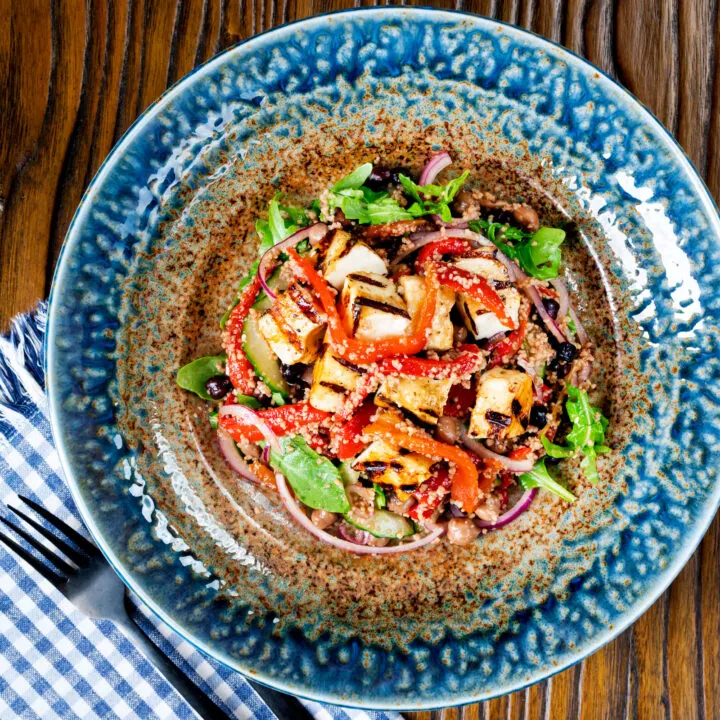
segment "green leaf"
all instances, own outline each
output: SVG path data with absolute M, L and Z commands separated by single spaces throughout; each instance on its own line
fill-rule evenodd
M 270 451 L 270 463 L 278 471 L 283 473 L 299 500 L 309 507 L 337 513 L 347 513 L 351 508 L 338 470 L 331 461 L 312 450 L 301 435 L 291 437 L 281 437 L 280 441 L 282 448 L 282 452 Z
M 565 405 L 568 416 L 572 424 L 572 428 L 566 438 L 567 447 L 563 447 L 550 442 L 542 435 L 541 441 L 548 455 L 557 458 L 573 456 L 578 450 L 584 456 L 581 462 L 581 466 L 587 479 L 594 484 L 599 479 L 596 463 L 596 455 L 611 451 L 605 444 L 605 432 L 608 426 L 608 421 L 598 410 L 591 405 L 587 391 L 578 388 L 569 383 L 567 385 L 568 398 Z
M 237 393 L 235 396 L 238 404 L 246 406 L 252 409 L 258 409 L 262 407 L 262 405 L 255 397 Z
M 365 182 L 372 172 L 373 168 L 372 163 L 365 163 L 357 168 L 353 171 L 334 184 L 332 188 L 333 192 L 338 192 L 349 189 L 357 189 L 364 185 Z
M 565 231 L 555 228 L 541 227 L 524 243 L 517 247 L 517 256 L 523 269 L 529 274 L 538 279 L 545 280 L 557 277 L 562 258 L 560 247 L 565 238 Z
M 538 279 L 545 280 L 558 277 L 562 256 L 560 246 L 565 240 L 565 231 L 557 228 L 541 227 L 534 233 L 530 234 L 521 229 L 482 219 L 470 221 L 469 228 L 475 232 L 484 232 L 488 238 L 504 253 L 512 259 L 518 261 L 524 271 L 528 274 Z M 514 245 L 507 244 L 504 240 L 514 241 Z M 501 241 L 498 235 L 502 237 Z
M 375 492 L 374 504 L 377 509 L 384 509 L 387 505 L 387 501 L 385 493 L 382 487 L 378 483 L 373 483 L 374 488 Z
M 555 444 L 550 441 L 542 434 L 540 438 L 543 446 L 550 457 L 557 458 L 564 458 L 571 457 L 575 454 L 575 450 L 572 448 L 566 448 Z
M 545 489 L 557 495 L 568 502 L 573 502 L 577 499 L 573 494 L 554 479 L 550 474 L 545 465 L 545 460 L 544 458 L 534 465 L 532 470 L 519 476 L 518 481 L 521 487 L 526 490 L 534 488 L 540 488 Z
M 274 405 L 278 406 L 282 406 L 286 404 L 285 399 L 282 393 L 278 392 L 273 392 L 271 396 L 272 401 Z
M 421 210 L 418 214 L 438 214 L 446 222 L 450 222 L 452 218 L 449 205 L 465 183 L 469 175 L 469 171 L 465 171 L 463 174 L 451 180 L 445 186 L 432 184 L 420 186 L 411 179 L 402 174 L 398 175 L 399 180 L 405 191 L 415 202 Z M 437 201 L 426 200 L 425 197 L 437 198 Z
M 209 423 L 213 430 L 218 430 L 218 410 L 217 408 L 210 411 L 208 417 Z
M 214 399 L 207 392 L 205 385 L 206 381 L 214 376 L 224 374 L 223 368 L 225 360 L 225 355 L 219 355 L 217 356 L 207 356 L 199 358 L 183 366 L 178 372 L 176 377 L 176 381 L 179 387 L 193 392 L 203 399 L 208 400 Z

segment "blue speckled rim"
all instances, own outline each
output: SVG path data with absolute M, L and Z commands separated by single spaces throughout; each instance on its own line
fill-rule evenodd
M 118 558 L 103 538 L 72 475 L 69 454 L 58 428 L 60 399 L 54 390 L 57 386 L 55 348 L 57 321 L 53 299 L 56 288 L 62 286 L 68 259 L 80 238 L 77 230 L 103 181 L 112 172 L 117 161 L 162 107 L 171 102 L 188 78 L 206 74 L 241 47 L 250 47 L 269 34 L 285 32 L 294 25 L 318 23 L 328 16 L 346 16 L 352 14 L 390 14 L 401 12 L 399 8 L 358 8 L 301 20 L 266 32 L 236 45 L 202 65 L 170 88 L 138 118 L 123 136 L 101 166 L 86 192 L 72 220 L 54 277 L 51 293 L 46 345 L 48 398 L 54 437 L 64 471 L 69 480 L 72 493 L 86 523 L 96 542 L 128 587 L 162 620 L 186 640 L 205 653 L 218 659 L 232 669 L 237 669 L 237 663 L 212 651 L 171 619 L 165 611 L 146 594 L 132 576 L 124 572 Z M 621 633 L 649 608 L 677 575 L 695 550 L 713 518 L 720 502 L 720 484 L 716 484 L 712 497 L 701 516 L 694 521 L 692 534 L 686 538 L 682 550 L 658 578 L 654 586 L 623 615 L 622 620 L 609 629 L 600 632 L 590 641 L 579 648 L 576 656 L 555 668 L 552 673 L 540 669 L 531 674 L 527 682 L 507 686 L 491 694 L 459 695 L 453 700 L 457 704 L 467 704 L 521 689 L 563 670 L 594 652 Z M 717 216 L 717 208 L 705 185 L 695 171 L 683 150 L 657 119 L 628 92 L 602 71 L 570 51 L 535 34 L 495 20 L 483 19 L 471 14 L 455 11 L 402 7 L 402 13 L 432 13 L 436 18 L 464 16 L 496 26 L 502 26 L 517 37 L 525 37 L 536 45 L 550 47 L 571 64 L 580 63 L 597 71 L 603 79 L 621 90 L 628 103 L 641 105 L 648 124 L 662 131 L 662 135 L 669 140 L 668 151 L 686 172 L 693 189 L 709 216 Z M 304 694 L 291 684 L 285 684 L 268 675 L 250 673 L 253 679 L 292 694 Z M 337 697 L 313 692 L 312 699 L 337 703 Z M 412 709 L 427 709 L 435 706 L 429 702 L 412 705 Z M 380 708 L 382 705 L 362 703 L 362 707 Z M 716 232 L 720 237 L 720 222 L 716 222 Z

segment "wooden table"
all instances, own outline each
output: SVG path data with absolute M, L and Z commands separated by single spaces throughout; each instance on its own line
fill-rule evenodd
M 48 294 L 54 266 L 70 219 L 96 169 L 125 129 L 166 87 L 227 46 L 286 21 L 353 5 L 342 0 L 63 0 L 0 0 L 0 328 L 6 328 L 9 318 Z M 629 630 L 598 653 L 556 677 L 519 693 L 477 706 L 409 715 L 422 720 L 460 718 L 548 720 L 637 718 L 683 720 L 720 718 L 720 526 L 717 518 L 699 550 L 664 596 Z M 717 0 L 460 0 L 456 3 L 432 3 L 489 15 L 529 28 L 589 58 L 637 95 L 678 139 L 707 182 L 716 200 L 720 193 L 720 23 Z

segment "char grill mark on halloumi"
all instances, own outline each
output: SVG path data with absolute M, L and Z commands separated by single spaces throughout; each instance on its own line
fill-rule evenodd
M 351 273 L 346 277 L 340 300 L 340 312 L 346 332 L 358 338 L 368 340 L 377 340 L 385 337 L 406 334 L 411 324 L 410 316 L 403 300 L 397 292 L 393 281 L 380 275 L 369 273 Z
M 278 296 L 271 307 L 259 319 L 258 326 L 261 333 L 273 351 L 284 364 L 289 365 L 297 363 L 310 363 L 317 357 L 326 326 L 322 319 L 319 307 L 308 289 L 296 282 Z
M 314 408 L 330 412 L 337 412 L 342 409 L 349 393 L 355 389 L 359 381 L 367 370 L 333 355 L 332 350 L 328 347 L 323 352 L 322 356 L 315 364 L 308 401 Z
M 387 274 L 387 265 L 383 259 L 363 241 L 353 241 L 350 234 L 342 230 L 335 230 L 325 254 L 322 266 L 322 272 L 325 278 L 335 289 L 340 290 L 343 286 L 346 277 L 352 273 L 361 272 L 375 273 L 381 275 Z
M 476 404 L 472 412 L 469 429 L 469 434 L 473 437 L 482 439 L 487 438 L 510 439 L 523 434 L 526 429 L 533 400 L 533 389 L 531 377 L 522 371 L 496 367 L 482 374 L 478 380 Z
M 442 414 L 448 399 L 453 380 L 442 380 L 430 378 L 411 378 L 396 376 L 390 376 L 384 380 L 376 394 L 375 403 L 381 407 L 391 407 L 395 405 L 404 409 L 423 422 L 434 425 Z

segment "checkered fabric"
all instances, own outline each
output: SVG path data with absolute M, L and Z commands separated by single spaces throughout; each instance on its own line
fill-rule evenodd
M 47 581 L 0 544 L 0 719 L 39 718 L 43 720 L 84 718 L 195 718 L 194 712 L 113 623 L 85 618 Z M 4 503 L 14 501 L 18 493 L 28 496 L 87 536 L 64 480 L 52 439 L 44 393 L 43 352 L 46 306 L 42 303 L 33 314 L 15 319 L 9 335 L 0 338 L 0 513 L 5 513 Z M 206 657 L 174 633 L 142 607 L 137 607 L 138 621 L 154 641 L 205 692 L 232 717 L 264 720 L 276 717 L 241 676 Z M 371 713 L 302 701 L 316 719 L 399 720 L 400 716 L 393 713 Z

